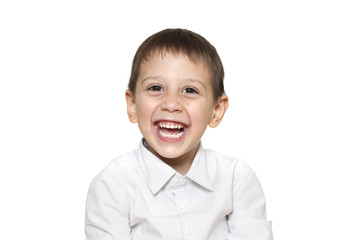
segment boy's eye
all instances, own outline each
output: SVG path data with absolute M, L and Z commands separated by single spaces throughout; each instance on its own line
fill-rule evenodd
M 152 85 L 154 86 L 151 86 L 147 89 L 150 91 L 162 91 L 163 90 L 161 86 L 157 85 Z
M 190 87 L 186 88 L 183 90 L 183 93 L 187 93 L 194 94 L 195 93 L 196 94 L 199 92 L 195 89 Z

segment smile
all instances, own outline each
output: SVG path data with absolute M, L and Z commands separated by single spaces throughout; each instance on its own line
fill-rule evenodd
M 173 142 L 180 141 L 184 135 L 185 131 L 188 128 L 183 124 L 178 122 L 160 121 L 155 123 L 155 127 L 157 130 L 159 138 L 164 141 L 169 142 Z

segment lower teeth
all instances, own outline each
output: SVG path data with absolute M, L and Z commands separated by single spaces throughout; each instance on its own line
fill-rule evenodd
M 172 134 L 164 133 L 164 132 L 160 130 L 159 132 L 162 137 L 169 138 L 178 138 L 182 136 L 184 132 L 181 132 L 176 134 Z

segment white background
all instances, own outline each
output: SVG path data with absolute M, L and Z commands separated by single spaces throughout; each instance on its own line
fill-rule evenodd
M 113 158 L 137 147 L 141 136 L 136 126 L 127 121 L 124 96 L 130 71 L 131 60 L 139 44 L 150 35 L 165 28 L 181 27 L 190 29 L 204 36 L 216 47 L 224 63 L 226 74 L 225 87 L 230 99 L 230 107 L 222 124 L 217 129 L 208 129 L 203 138 L 204 147 L 244 159 L 257 173 L 267 198 L 268 218 L 272 220 L 275 240 L 360 239 L 360 168 L 358 164 L 360 160 L 360 10 L 358 1 L 308 1 L 243 1 L 228 3 L 224 1 L 131 1 L 28 1 L 4 0 L 0 5 L 0 239 L 25 239 L 55 240 L 84 239 L 84 212 L 86 196 L 91 179 Z

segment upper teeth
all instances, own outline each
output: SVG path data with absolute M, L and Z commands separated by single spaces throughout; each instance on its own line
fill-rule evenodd
M 180 124 L 170 123 L 161 123 L 158 125 L 162 128 L 177 129 L 182 129 L 183 127 L 184 126 Z

